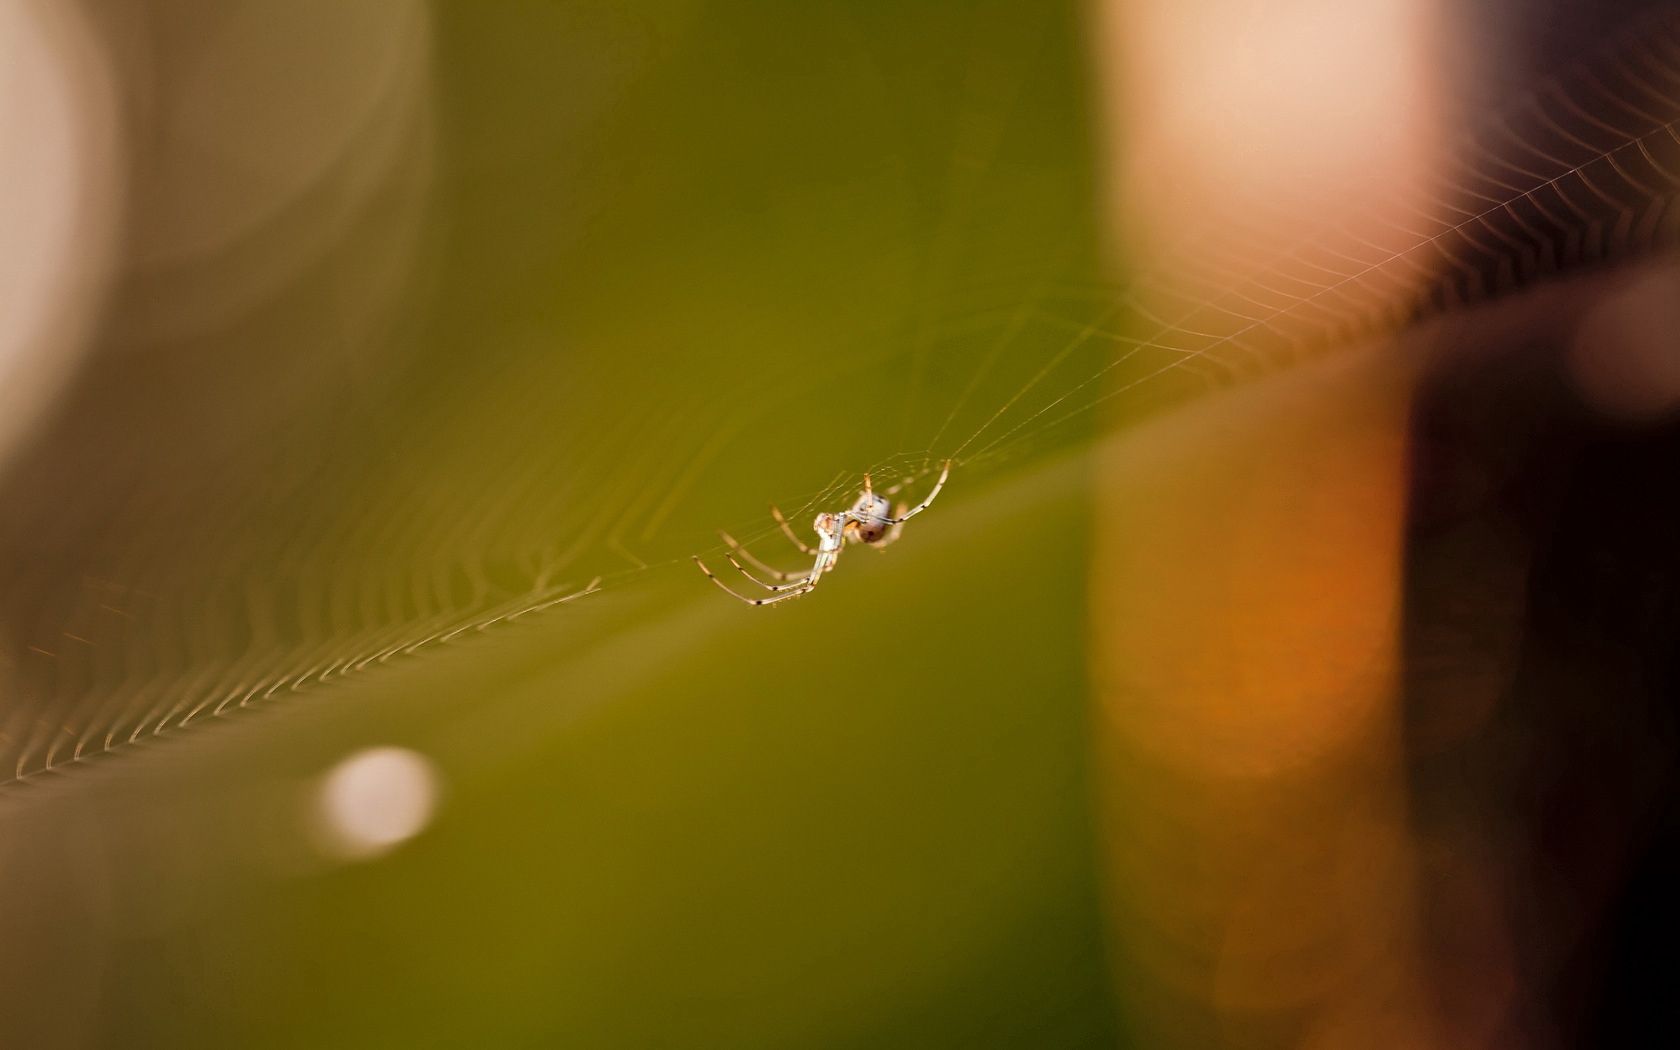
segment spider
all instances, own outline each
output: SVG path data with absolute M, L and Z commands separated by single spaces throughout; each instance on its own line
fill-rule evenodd
M 803 596 L 815 588 L 824 574 L 834 568 L 846 543 L 859 543 L 881 550 L 898 539 L 904 523 L 932 505 L 945 483 L 952 465 L 946 460 L 937 480 L 923 501 L 910 509 L 902 501 L 894 509 L 888 499 L 902 487 L 902 483 L 880 495 L 874 491 L 869 475 L 865 474 L 862 492 L 848 510 L 818 514 L 813 525 L 819 542 L 814 548 L 801 540 L 776 506 L 771 507 L 772 516 L 785 536 L 802 552 L 815 558 L 810 569 L 804 573 L 780 571 L 758 558 L 727 533 L 718 533 L 730 550 L 724 556 L 745 578 L 770 593 L 767 597 L 753 598 L 739 593 L 722 582 L 697 555 L 693 559 L 708 579 L 731 596 L 752 606 L 771 605 Z M 751 564 L 755 570 L 780 582 L 771 583 L 757 577 L 735 555 Z

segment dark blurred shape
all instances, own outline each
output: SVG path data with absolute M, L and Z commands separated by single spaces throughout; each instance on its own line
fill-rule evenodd
M 1680 1024 L 1667 991 L 1677 986 L 1675 875 L 1680 787 L 1680 538 L 1680 425 L 1672 419 L 1632 423 L 1595 388 L 1583 393 L 1570 360 L 1587 337 L 1598 354 L 1648 362 L 1652 341 L 1676 347 L 1672 330 L 1637 323 L 1607 330 L 1602 313 L 1648 318 L 1671 312 L 1680 290 L 1670 264 L 1553 297 L 1577 302 L 1578 324 L 1527 324 L 1466 354 L 1445 354 L 1419 391 L 1413 426 L 1417 444 L 1407 556 L 1405 648 L 1408 775 L 1414 826 L 1422 843 L 1425 925 L 1438 960 L 1436 992 L 1449 1015 L 1481 1010 L 1462 974 L 1497 941 L 1511 971 L 1510 1011 L 1497 1019 L 1493 1046 L 1630 1047 L 1670 1045 L 1680 1037 Z M 1658 376 L 1644 390 L 1646 408 L 1680 409 L 1680 390 L 1666 393 Z

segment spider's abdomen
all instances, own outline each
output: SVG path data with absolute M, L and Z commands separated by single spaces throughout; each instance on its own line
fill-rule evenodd
M 852 536 L 856 541 L 868 544 L 878 543 L 886 536 L 891 524 L 891 504 L 882 496 L 867 492 L 859 496 L 848 513 L 851 522 Z
M 889 527 L 886 522 L 877 520 L 858 521 L 856 529 L 856 536 L 859 541 L 870 544 L 876 543 L 883 539 L 887 532 Z

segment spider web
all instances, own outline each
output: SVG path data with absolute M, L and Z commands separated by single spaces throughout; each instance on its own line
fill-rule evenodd
M 272 319 L 256 309 L 203 338 L 178 337 L 169 369 L 129 356 L 82 385 L 7 485 L 17 512 L 0 530 L 7 575 L 0 787 L 40 787 L 75 769 L 301 695 L 329 692 L 485 636 L 563 617 L 581 649 L 627 616 L 589 610 L 720 599 L 688 565 L 689 554 L 718 552 L 719 526 L 755 547 L 777 538 L 763 504 L 772 497 L 795 523 L 849 504 L 864 472 L 915 497 L 952 460 L 951 501 L 967 486 L 1086 440 L 1111 409 L 1123 420 L 1571 272 L 1611 265 L 1673 244 L 1680 166 L 1680 28 L 1670 12 L 1636 22 L 1589 58 L 1475 121 L 1425 194 L 1432 208 L 1375 199 L 1357 220 L 1327 228 L 1298 214 L 1251 209 L 1186 232 L 1173 254 L 1118 285 L 1098 265 L 1078 79 L 1043 75 L 1043 65 L 1075 44 L 1045 29 L 1004 55 L 957 31 L 949 64 L 919 75 L 923 60 L 835 15 L 833 67 L 867 66 L 863 101 L 909 111 L 884 134 L 904 152 L 868 164 L 813 136 L 782 157 L 775 127 L 712 143 L 715 127 L 675 135 L 670 156 L 704 147 L 777 157 L 736 186 L 688 188 L 670 213 L 590 215 L 587 200 L 553 222 L 576 232 L 568 253 L 504 244 L 509 286 L 482 284 L 426 315 L 393 315 L 350 338 L 426 343 L 423 360 L 370 374 L 304 373 L 302 397 L 267 415 L 192 406 L 182 427 L 136 437 L 130 424 L 156 421 L 137 405 L 179 404 L 200 375 L 218 404 L 257 408 L 266 395 L 214 371 L 215 350 Z M 404 286 L 411 298 L 451 284 L 493 248 L 478 241 L 519 222 L 488 198 L 542 199 L 543 180 L 564 169 L 576 186 L 653 177 L 642 200 L 670 190 L 655 177 L 617 167 L 641 148 L 647 98 L 680 91 L 693 70 L 651 44 L 627 66 L 644 79 L 613 101 L 630 115 L 615 125 L 586 99 L 547 129 L 590 160 L 543 153 L 515 174 L 493 166 L 479 189 L 470 148 L 442 178 L 461 214 L 491 215 L 490 230 L 427 234 L 427 265 Z M 862 205 L 813 224 L 812 209 L 848 198 L 776 199 L 837 169 L 895 204 L 884 229 L 910 232 L 901 242 L 847 226 Z M 398 162 L 428 156 L 435 134 L 470 139 L 471 105 L 456 113 L 445 90 L 442 113 L 408 115 Z M 421 224 L 386 195 L 360 201 L 355 221 L 376 232 Z M 320 261 L 313 282 L 334 287 L 367 269 L 352 238 Z M 620 242 L 617 267 L 593 273 L 574 266 L 609 234 Z M 801 81 L 820 117 L 860 104 Z M 766 266 L 763 244 L 822 243 L 824 248 Z M 195 449 L 195 427 L 219 426 L 215 455 Z M 701 337 L 732 355 L 679 352 Z M 932 147 L 913 142 L 929 125 L 949 128 Z M 715 207 L 715 227 L 679 227 Z M 812 316 L 845 319 L 813 331 Z

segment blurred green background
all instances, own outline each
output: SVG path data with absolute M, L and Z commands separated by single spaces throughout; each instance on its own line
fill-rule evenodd
M 1007 470 L 962 469 L 890 553 L 852 552 L 816 595 L 776 610 L 750 610 L 715 592 L 687 560 L 722 526 L 761 540 L 774 498 L 799 522 L 849 503 L 864 469 L 924 492 L 930 470 L 1017 394 L 1067 388 L 1033 378 L 1052 357 L 1082 378 L 1100 347 L 1060 352 L 1097 305 L 1082 10 L 1062 3 L 786 4 L 462 3 L 426 7 L 173 3 L 89 12 L 126 81 L 134 198 L 153 203 L 122 255 L 96 356 L 33 453 L 6 479 L 15 513 L 0 543 L 22 565 L 0 620 L 25 659 L 4 743 L 23 778 L 0 799 L 0 1046 L 1044 1047 L 1112 1045 L 1117 1037 L 1102 959 L 1086 778 L 1082 474 L 1062 432 Z M 323 853 L 314 824 L 320 777 L 359 747 L 410 747 L 434 762 L 442 793 L 435 820 L 414 840 L 363 863 Z M 602 592 L 443 643 L 438 632 L 566 593 L 602 574 Z M 790 569 L 802 559 L 774 537 L 755 546 Z

